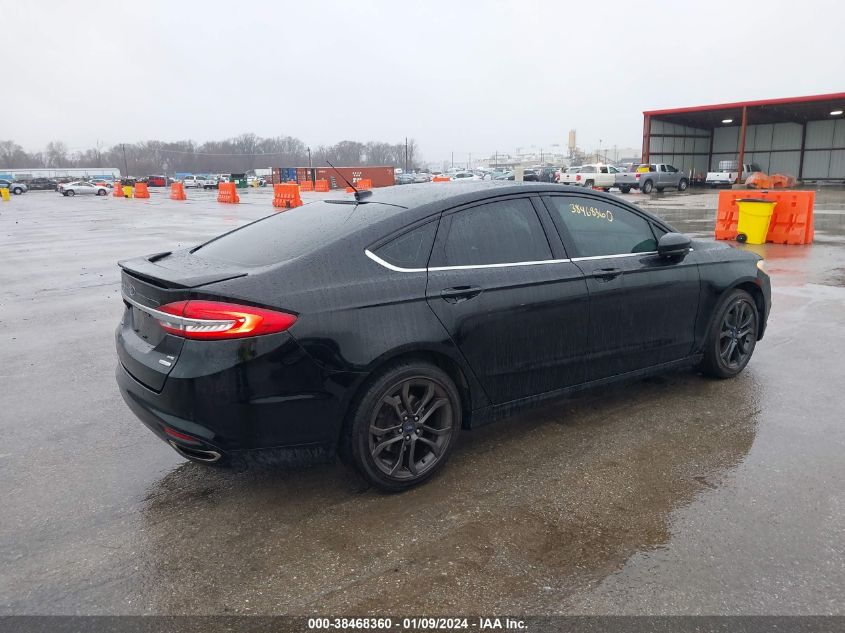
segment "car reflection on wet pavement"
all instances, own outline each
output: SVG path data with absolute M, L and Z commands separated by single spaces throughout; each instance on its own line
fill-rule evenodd
M 734 380 L 716 381 L 685 371 L 587 393 L 463 434 L 447 469 L 423 487 L 396 496 L 373 493 L 339 464 L 226 471 L 190 465 L 155 439 L 124 406 L 114 384 L 113 330 L 121 311 L 116 259 L 196 242 L 271 212 L 269 194 L 251 192 L 223 217 L 211 195 L 196 194 L 188 204 L 166 200 L 66 199 L 37 192 L 2 208 L 0 239 L 4 255 L 0 309 L 3 369 L 2 416 L 0 550 L 5 568 L 0 580 L 1 613 L 481 613 L 843 613 L 842 585 L 845 580 L 845 431 L 842 424 L 842 317 L 845 312 L 845 193 L 817 203 L 816 242 L 811 246 L 749 245 L 766 258 L 775 301 L 767 332 L 747 370 Z M 715 213 L 706 194 L 666 197 L 652 210 L 691 235 L 709 236 Z

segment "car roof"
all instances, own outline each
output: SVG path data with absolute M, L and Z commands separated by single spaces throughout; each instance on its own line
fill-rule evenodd
M 522 193 L 560 192 L 583 193 L 583 188 L 566 186 L 553 183 L 519 182 L 508 181 L 453 181 L 441 183 L 425 183 L 395 187 L 374 188 L 371 196 L 364 199 L 368 203 L 380 203 L 404 208 L 409 210 L 423 207 L 430 208 L 432 212 L 493 197 Z M 351 195 L 341 199 L 351 202 Z

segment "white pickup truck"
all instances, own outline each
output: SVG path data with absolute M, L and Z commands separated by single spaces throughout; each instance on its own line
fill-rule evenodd
M 705 181 L 707 186 L 713 187 L 724 186 L 731 186 L 737 181 L 738 173 L 738 165 L 737 161 L 720 161 L 718 171 L 708 172 Z M 744 164 L 742 175 L 740 182 L 743 183 L 752 173 L 761 171 L 760 167 L 755 164 Z
M 615 186 L 616 175 L 618 171 L 615 167 L 601 164 L 589 164 L 581 167 L 580 171 L 575 176 L 574 184 L 590 188 L 597 187 L 602 189 L 607 192 L 611 187 Z

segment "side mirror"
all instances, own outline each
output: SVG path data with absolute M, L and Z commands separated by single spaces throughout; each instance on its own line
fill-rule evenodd
M 674 233 L 670 232 L 665 234 L 659 239 L 657 248 L 659 256 L 668 258 L 683 257 L 691 250 L 691 242 L 690 238 L 679 233 Z

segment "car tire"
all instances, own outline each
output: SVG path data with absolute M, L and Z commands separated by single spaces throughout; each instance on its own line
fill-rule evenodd
M 682 192 L 686 190 L 687 189 L 689 184 L 687 180 L 685 179 L 681 179 L 678 185 L 678 191 Z
M 631 188 L 629 187 L 621 187 L 620 190 L 623 194 L 627 194 L 630 192 Z
M 64 192 L 66 196 L 75 196 L 75 191 L 71 189 L 72 190 L 67 190 Z
M 759 314 L 755 301 L 747 291 L 735 289 L 728 293 L 717 309 L 710 325 L 705 343 L 704 356 L 698 369 L 708 376 L 724 379 L 736 376 L 745 368 L 755 350 L 759 325 Z
M 586 180 L 584 184 L 585 187 L 589 189 L 592 189 L 594 186 L 594 180 Z
M 460 395 L 450 376 L 437 366 L 421 361 L 407 361 L 386 368 L 374 377 L 351 409 L 342 440 L 341 453 L 371 485 L 385 492 L 398 492 L 420 484 L 430 478 L 447 460 L 455 444 L 461 427 L 462 412 Z
M 650 180 L 646 180 L 645 182 L 641 184 L 641 189 L 642 193 L 646 194 L 650 194 L 654 188 L 653 182 Z
M 103 196 L 107 195 L 107 191 L 103 189 L 99 189 L 97 192 L 98 197 L 99 196 Z
M 17 195 L 21 195 L 23 192 L 22 188 L 18 187 L 17 187 L 12 190 L 13 194 Z

